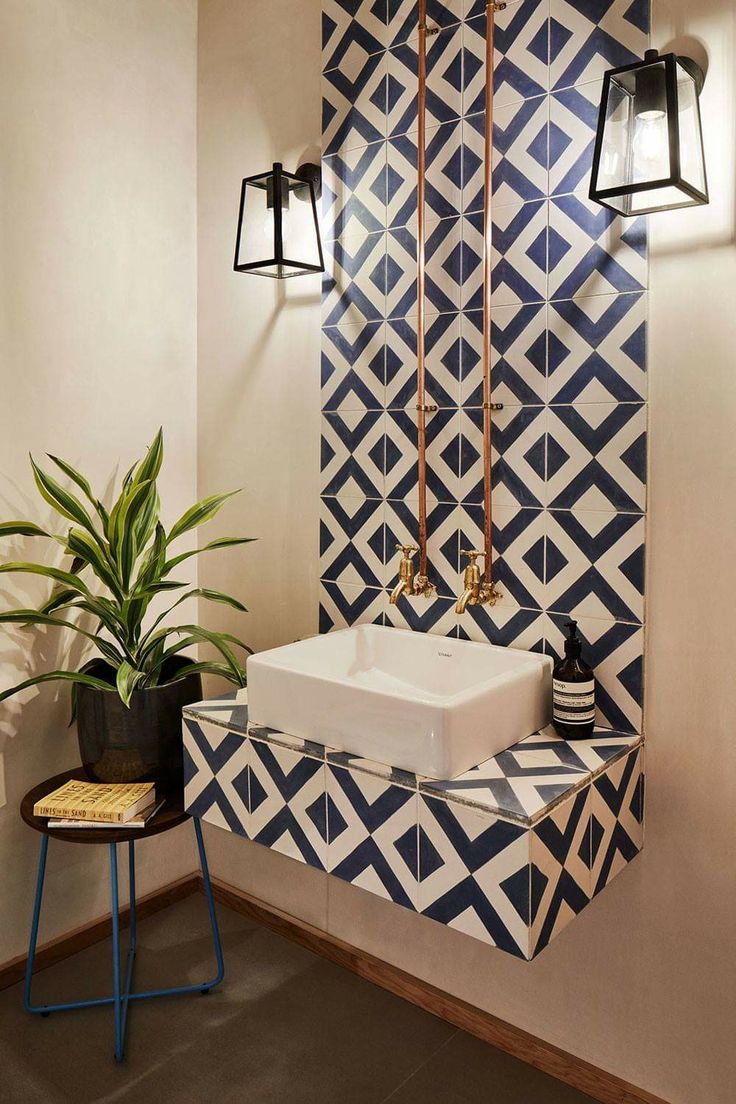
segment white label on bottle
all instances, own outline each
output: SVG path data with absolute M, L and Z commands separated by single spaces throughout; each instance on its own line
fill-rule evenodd
M 553 679 L 553 719 L 568 724 L 588 724 L 595 719 L 595 684 L 593 679 L 583 682 L 570 682 Z

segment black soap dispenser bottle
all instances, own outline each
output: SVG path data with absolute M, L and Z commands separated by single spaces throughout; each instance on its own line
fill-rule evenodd
M 565 641 L 565 655 L 553 668 L 553 725 L 558 735 L 567 740 L 584 739 L 592 736 L 595 718 L 595 684 L 593 670 L 582 658 L 582 644 L 577 634 L 577 622 L 570 620 L 565 623 L 569 635 Z

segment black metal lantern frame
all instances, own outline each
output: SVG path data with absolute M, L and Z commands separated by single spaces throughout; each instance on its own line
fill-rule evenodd
M 657 50 L 648 50 L 643 61 L 605 72 L 593 159 L 589 198 L 625 217 L 709 203 L 699 103 L 699 96 L 704 80 L 703 72 L 692 59 L 671 53 L 660 55 Z M 658 172 L 649 179 L 637 179 L 634 134 L 637 121 L 648 116 L 664 116 L 661 126 L 666 127 L 666 148 L 659 160 L 659 170 L 667 164 L 668 172 Z M 691 142 L 689 173 L 684 172 L 683 137 L 680 114 L 682 109 L 680 83 L 688 83 L 693 117 L 690 135 L 683 136 Z M 625 126 L 619 121 L 620 132 L 625 134 L 618 149 L 607 149 L 607 137 L 618 105 L 619 112 L 628 112 Z M 616 173 L 601 163 L 606 156 L 614 158 L 618 166 L 618 179 L 613 179 Z M 641 193 L 652 192 L 650 203 Z
M 324 261 L 319 226 L 317 204 L 321 190 L 321 171 L 319 165 L 307 164 L 300 166 L 295 174 L 284 171 L 282 163 L 274 163 L 270 171 L 242 179 L 234 264 L 234 271 L 282 279 L 324 271 Z M 302 230 L 302 252 L 309 257 L 292 255 L 294 247 L 285 231 L 286 217 L 292 207 L 292 199 L 310 208 L 301 212 Z M 264 241 L 258 242 L 258 227 L 252 224 L 261 218 Z M 255 244 L 250 240 L 255 230 Z

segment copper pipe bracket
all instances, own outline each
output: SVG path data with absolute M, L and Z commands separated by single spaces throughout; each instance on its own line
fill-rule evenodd
M 487 3 L 486 6 L 487 11 L 491 11 L 496 12 L 505 10 L 507 5 L 505 2 L 495 2 L 491 2 Z
M 437 411 L 438 409 L 437 405 L 426 404 L 422 404 L 416 403 L 416 411 L 421 411 L 427 413 L 432 413 Z
M 426 575 L 416 574 L 414 581 L 414 587 L 413 594 L 418 597 L 422 596 L 426 598 L 432 598 L 436 592 L 436 586 L 430 582 Z
M 418 27 L 419 31 L 424 30 L 425 34 L 429 36 L 433 36 L 439 34 L 440 28 L 439 26 L 433 26 L 431 27 L 426 24 L 419 23 Z
M 484 402 L 481 407 L 485 410 L 498 411 L 502 411 L 504 408 L 504 403 L 486 403 Z

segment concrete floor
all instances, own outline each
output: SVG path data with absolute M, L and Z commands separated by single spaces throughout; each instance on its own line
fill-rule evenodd
M 90 1102 L 171 1102 L 175 1104 L 376 1104 L 467 1104 L 591 1104 L 590 1099 L 384 991 L 224 908 L 219 909 L 227 972 L 223 988 L 208 995 L 146 1002 L 131 1006 L 125 1063 L 117 1066 L 112 1057 L 112 1018 L 110 1009 L 90 1009 L 42 1018 L 23 1013 L 20 985 L 0 993 L 0 1097 L 5 1104 L 86 1104 Z M 140 988 L 194 981 L 213 973 L 205 902 L 198 894 L 140 923 L 136 983 Z M 110 992 L 110 943 L 105 941 L 35 976 L 34 1001 L 78 998 Z

